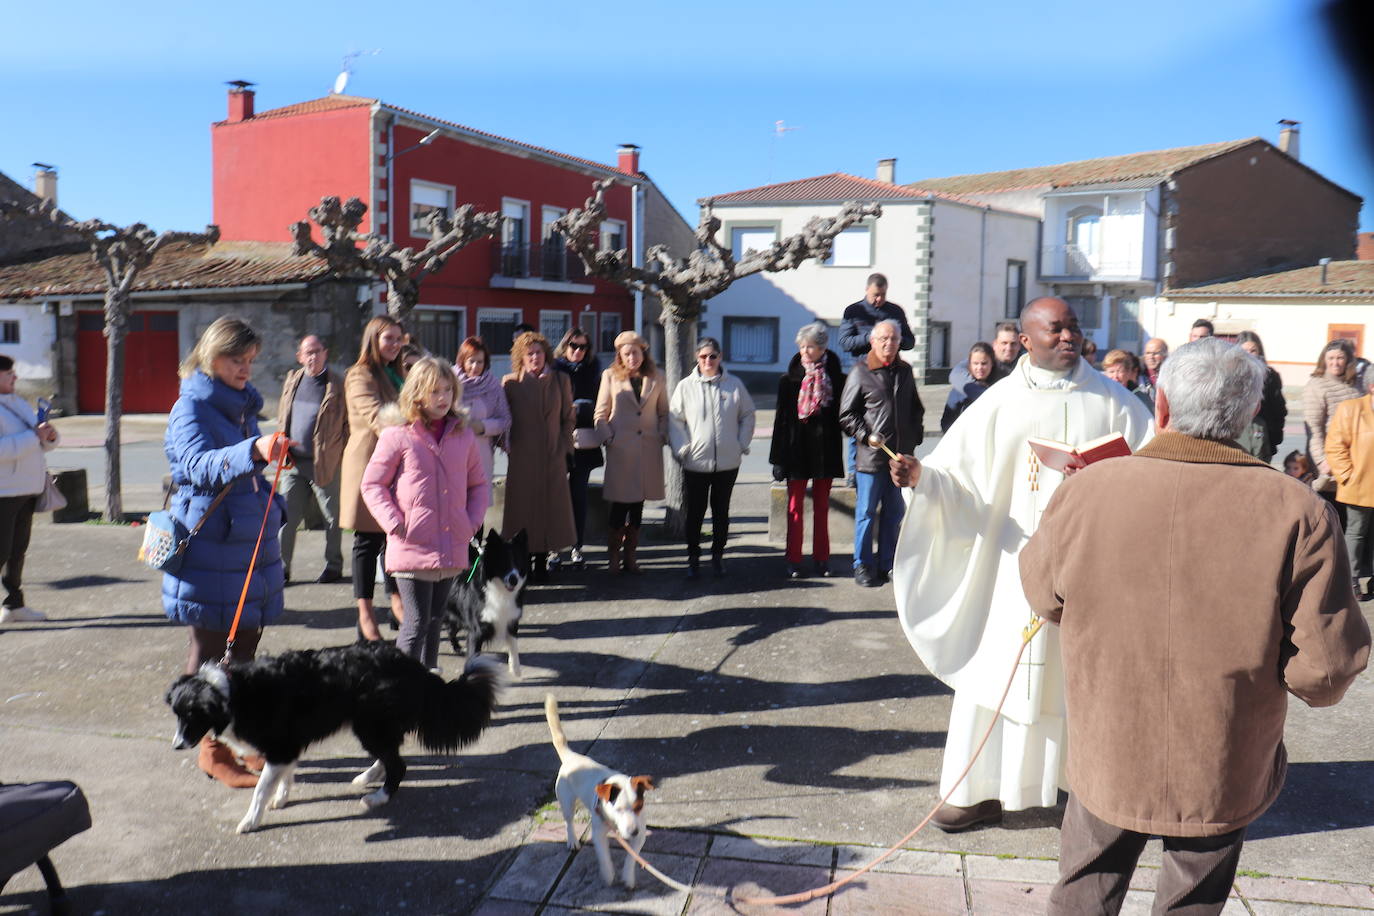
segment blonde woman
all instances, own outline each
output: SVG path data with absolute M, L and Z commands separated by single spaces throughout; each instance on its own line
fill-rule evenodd
M 595 426 L 606 448 L 603 495 L 609 507 L 608 530 L 608 565 L 611 573 L 620 573 L 622 547 L 624 571 L 638 573 L 636 557 L 645 499 L 664 499 L 663 446 L 667 442 L 669 402 L 663 377 L 655 365 L 645 339 L 633 331 L 624 331 L 615 338 L 616 356 L 611 366 L 603 373 L 594 414 Z
M 436 667 L 444 606 L 456 576 L 468 566 L 468 542 L 480 528 L 490 501 L 488 481 L 478 442 L 461 409 L 461 388 L 450 365 L 444 360 L 426 356 L 413 365 L 400 392 L 398 406 L 383 409 L 380 420 L 386 425 L 362 479 L 362 497 L 387 536 L 385 569 L 395 577 L 405 612 L 396 646 L 432 669 Z
M 568 376 L 553 369 L 550 342 L 537 332 L 524 332 L 516 338 L 511 349 L 512 371 L 501 380 L 511 414 L 502 537 L 510 538 L 524 528 L 534 563 L 533 582 L 548 582 L 547 554 L 570 547 L 576 538 L 567 473 L 567 461 L 573 446 L 574 413 Z
M 176 489 L 169 508 L 189 531 L 204 522 L 190 539 L 177 574 L 165 573 L 161 584 L 165 616 L 188 627 L 189 651 L 184 671 L 194 675 L 202 664 L 222 658 L 264 515 L 267 522 L 249 585 L 232 653 L 233 661 L 252 660 L 265 627 L 282 614 L 284 578 L 278 536 L 286 506 L 279 493 L 268 503 L 269 484 L 260 472 L 287 452 L 292 442 L 260 435 L 257 416 L 264 399 L 249 382 L 262 342 L 258 334 L 240 318 L 226 316 L 212 322 L 181 366 L 181 392 L 169 415 L 164 448 Z M 232 787 L 252 787 L 258 780 L 227 746 L 207 736 L 201 743 L 198 764 L 204 772 Z
M 348 414 L 349 438 L 343 454 L 341 469 L 340 527 L 354 531 L 352 554 L 352 585 L 358 608 L 358 636 L 367 640 L 380 640 L 381 635 L 375 619 L 373 602 L 378 561 L 385 547 L 385 535 L 361 498 L 362 478 L 383 428 L 379 416 L 383 407 L 396 401 L 404 381 L 401 356 L 405 336 L 401 323 L 387 316 L 376 316 L 364 327 L 358 359 L 345 376 L 345 402 Z M 400 620 L 403 616 L 402 605 L 393 579 L 387 575 L 385 582 L 394 615 Z

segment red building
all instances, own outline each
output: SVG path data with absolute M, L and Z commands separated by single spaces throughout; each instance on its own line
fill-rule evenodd
M 482 335 L 495 356 L 508 353 L 514 327 L 522 322 L 538 327 L 554 344 L 573 323 L 589 331 L 604 353 L 620 330 L 634 326 L 636 299 L 621 286 L 585 277 L 580 262 L 548 228 L 554 219 L 590 196 L 593 180 L 610 177 L 621 181 L 606 194 L 608 217 L 601 230 L 604 247 L 629 249 L 648 180 L 639 171 L 637 147 L 621 147 L 616 166 L 593 162 L 392 106 L 375 99 L 336 94 L 256 114 L 253 91 L 243 88 L 229 91 L 229 118 L 212 126 L 214 219 L 225 241 L 286 241 L 290 227 L 324 196 L 358 197 L 370 207 L 361 229 L 418 248 L 429 240 L 421 219 L 429 212 L 470 203 L 482 210 L 500 210 L 506 217 L 500 240 L 480 240 L 452 257 L 443 270 L 424 279 L 419 307 L 406 323 L 429 349 L 451 360 L 465 335 Z

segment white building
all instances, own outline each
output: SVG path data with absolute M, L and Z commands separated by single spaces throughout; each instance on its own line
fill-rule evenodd
M 1344 337 L 1354 342 L 1357 354 L 1370 357 L 1370 335 L 1374 330 L 1374 261 L 1336 261 L 1329 264 L 1227 282 L 1172 291 L 1155 302 L 1154 311 L 1146 316 L 1157 335 L 1174 345 L 1187 342 L 1193 322 L 1201 317 L 1212 321 L 1217 335 L 1231 337 L 1246 329 L 1259 334 L 1264 346 L 1268 363 L 1280 372 L 1287 386 L 1302 385 L 1309 378 L 1327 341 Z
M 845 307 L 863 298 L 867 277 L 876 271 L 888 276 L 890 300 L 904 307 L 916 339 L 915 350 L 904 353 L 922 378 L 943 381 L 943 371 L 964 358 L 971 343 L 991 337 L 997 321 L 1016 317 L 1023 305 L 1043 288 L 1033 279 L 1039 241 L 1039 219 L 951 194 L 900 186 L 893 182 L 894 159 L 879 162 L 880 181 L 837 173 L 714 196 L 714 213 L 722 220 L 721 240 L 737 257 L 797 232 L 814 216 L 833 216 L 846 200 L 880 201 L 884 215 L 842 232 L 829 261 L 809 263 L 793 271 L 759 274 L 743 279 L 708 303 L 702 331 L 721 340 L 726 364 L 734 371 L 782 372 L 795 351 L 793 340 L 798 327 L 818 319 L 838 328 Z M 832 337 L 832 349 L 839 353 L 838 340 Z

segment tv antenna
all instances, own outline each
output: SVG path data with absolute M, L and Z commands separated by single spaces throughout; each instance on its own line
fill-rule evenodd
M 768 174 L 768 183 L 772 183 L 773 173 L 773 168 L 775 157 L 777 142 L 786 136 L 787 133 L 802 129 L 798 126 L 786 126 L 784 119 L 779 119 L 774 122 L 774 126 L 772 132 L 772 139 L 770 144 Z
M 341 71 L 336 78 L 333 85 L 332 94 L 343 94 L 353 70 L 354 61 L 360 56 L 372 56 L 381 53 L 381 49 L 369 49 L 371 50 L 354 51 L 344 54 Z

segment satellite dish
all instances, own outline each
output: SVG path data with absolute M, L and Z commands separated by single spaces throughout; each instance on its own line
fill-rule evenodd
M 339 73 L 334 82 L 332 94 L 342 94 L 347 85 L 350 75 L 350 71 L 346 69 Z

